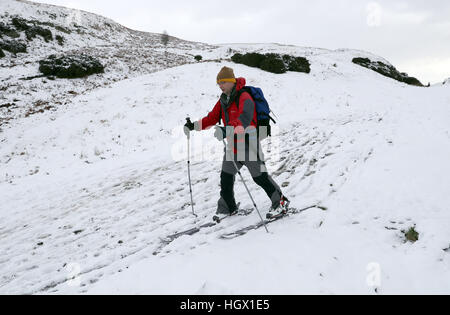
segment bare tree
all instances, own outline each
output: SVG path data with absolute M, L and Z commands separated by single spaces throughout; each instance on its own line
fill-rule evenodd
M 161 40 L 164 46 L 168 46 L 167 45 L 169 41 L 169 36 L 167 31 L 165 30 L 162 35 L 161 38 Z
M 161 40 L 163 44 L 165 47 L 165 53 L 166 63 L 167 61 L 167 47 L 169 40 L 169 36 L 167 31 L 165 29 L 163 33 L 162 32 Z

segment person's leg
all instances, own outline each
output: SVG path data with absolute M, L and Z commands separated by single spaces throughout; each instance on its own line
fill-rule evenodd
M 256 156 L 256 160 L 252 158 L 251 154 L 247 156 L 247 159 L 244 163 L 247 168 L 248 168 L 255 183 L 259 185 L 265 191 L 267 195 L 271 200 L 272 206 L 279 205 L 282 196 L 282 192 L 279 186 L 268 173 L 265 163 L 263 159 L 264 157 L 263 153 L 261 149 L 260 142 L 256 147 L 254 144 L 253 148 L 257 147 L 257 155 L 253 154 L 253 156 Z M 252 146 L 250 146 L 250 151 L 252 151 Z
M 280 187 L 278 185 L 268 173 L 267 170 L 261 172 L 261 168 L 265 168 L 264 162 L 260 161 L 254 162 L 246 162 L 245 166 L 246 165 L 250 172 L 255 183 L 259 185 L 265 191 L 267 195 L 270 199 L 273 206 L 279 204 L 282 196 L 282 192 Z
M 221 187 L 220 198 L 218 204 L 217 213 L 222 214 L 227 214 L 237 210 L 236 202 L 234 196 L 234 184 L 236 175 L 238 171 L 237 170 L 233 162 L 234 161 L 227 160 L 225 156 L 222 164 L 221 181 Z M 243 164 L 239 162 L 235 162 L 239 170 L 242 168 Z

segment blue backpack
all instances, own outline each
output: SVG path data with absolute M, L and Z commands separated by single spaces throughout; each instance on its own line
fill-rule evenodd
M 276 125 L 276 121 L 270 116 L 271 110 L 267 101 L 264 96 L 263 91 L 259 88 L 251 86 L 245 86 L 237 93 L 236 98 L 236 104 L 239 109 L 239 101 L 240 97 L 243 92 L 248 92 L 254 101 L 257 114 L 257 130 L 259 135 L 259 127 L 267 127 L 267 135 L 271 137 L 271 130 L 270 121 L 273 121 Z

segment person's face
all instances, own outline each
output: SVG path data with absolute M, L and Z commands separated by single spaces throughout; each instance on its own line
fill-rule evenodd
M 232 82 L 219 82 L 218 84 L 223 93 L 227 94 L 228 95 L 230 94 L 234 86 L 234 83 Z

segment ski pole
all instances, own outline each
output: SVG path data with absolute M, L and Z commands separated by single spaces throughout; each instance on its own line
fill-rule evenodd
M 232 160 L 235 167 L 249 195 L 255 209 L 256 209 L 259 216 L 263 225 L 264 225 L 266 232 L 269 233 L 269 231 L 265 222 L 261 215 L 261 214 L 250 192 L 242 175 L 234 159 L 234 157 L 233 155 L 233 160 Z M 223 139 L 223 143 L 225 147 L 225 151 L 226 149 L 226 144 L 225 139 Z M 234 155 L 234 151 L 233 154 Z
M 188 166 L 188 175 L 190 192 L 191 202 L 192 212 L 194 216 L 198 216 L 195 213 L 194 209 L 193 196 L 191 180 L 190 169 L 190 131 L 187 135 L 188 151 L 188 162 L 187 160 Z M 191 123 L 190 117 L 187 117 L 186 119 L 188 123 Z

